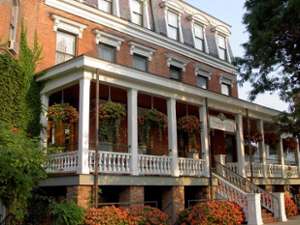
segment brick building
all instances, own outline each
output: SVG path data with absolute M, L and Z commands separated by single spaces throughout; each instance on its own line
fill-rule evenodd
M 215 196 L 229 199 L 238 203 L 248 212 L 252 201 L 272 212 L 275 217 L 285 219 L 278 211 L 278 207 L 271 202 L 280 202 L 282 196 L 270 193 L 283 191 L 287 185 L 286 180 L 297 194 L 300 185 L 299 172 L 300 165 L 299 144 L 292 152 L 284 143 L 291 135 L 277 133 L 278 139 L 275 145 L 269 144 L 268 138 L 275 129 L 271 118 L 279 113 L 275 110 L 241 100 L 238 96 L 236 71 L 232 63 L 233 58 L 229 42 L 230 26 L 224 22 L 190 5 L 183 0 L 7 0 L 0 0 L 0 45 L 5 47 L 14 54 L 18 54 L 20 30 L 21 22 L 26 26 L 29 41 L 33 42 L 35 34 L 43 48 L 43 56 L 37 72 L 43 71 L 43 75 L 37 75 L 37 81 L 43 83 L 44 87 L 41 93 L 42 102 L 45 108 L 58 103 L 68 103 L 79 111 L 79 122 L 73 125 L 71 138 L 65 139 L 69 130 L 58 131 L 48 120 L 45 112 L 42 116 L 41 122 L 45 128 L 41 135 L 44 145 L 52 145 L 59 144 L 65 146 L 65 152 L 52 155 L 49 164 L 49 178 L 40 185 L 52 194 L 76 200 L 79 205 L 85 207 L 89 206 L 93 180 L 96 135 L 95 128 L 96 74 L 99 75 L 100 87 L 99 96 L 100 104 L 110 101 L 122 104 L 127 109 L 127 114 L 120 124 L 120 134 L 117 143 L 100 142 L 99 185 L 102 191 L 100 199 L 102 204 L 116 202 L 148 202 L 169 213 L 174 219 L 179 211 L 199 200 L 208 198 L 210 190 L 209 185 L 211 180 Z M 167 126 L 162 132 L 162 139 L 157 129 L 150 133 L 150 140 L 144 147 L 139 134 L 138 117 L 151 109 L 155 109 L 167 116 Z M 185 116 L 193 116 L 199 119 L 201 127 L 195 134 L 195 144 L 191 150 L 187 137 L 178 128 L 178 121 Z M 250 130 L 259 133 L 261 137 L 255 145 L 255 150 L 252 155 L 246 142 L 246 136 Z M 245 190 L 240 181 L 251 183 L 252 188 Z M 253 198 L 251 194 L 260 192 L 266 198 Z M 232 197 L 232 192 L 239 198 Z

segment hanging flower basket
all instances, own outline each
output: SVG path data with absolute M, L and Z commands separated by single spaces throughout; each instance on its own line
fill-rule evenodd
M 261 133 L 260 133 L 257 131 L 252 131 L 251 130 L 250 135 L 245 134 L 247 135 L 245 135 L 245 140 L 247 140 L 252 143 L 258 143 L 262 141 L 262 137 Z
M 265 133 L 265 143 L 272 147 L 275 147 L 279 142 L 279 135 L 277 133 L 273 132 L 268 132 L 270 133 Z
M 297 148 L 297 143 L 295 139 L 290 137 L 283 140 L 283 145 L 285 149 L 294 150 L 298 149 Z
M 57 104 L 53 105 L 48 108 L 48 117 L 49 121 L 53 121 L 55 123 L 59 122 L 68 123 L 74 123 L 78 121 L 79 115 L 77 109 L 70 105 L 66 103 L 64 104 Z
M 100 104 L 99 113 L 99 118 L 100 124 L 99 137 L 100 141 L 105 142 L 113 142 L 117 143 L 119 135 L 119 130 L 122 118 L 126 116 L 126 112 L 125 108 L 122 104 L 111 102 L 113 101 L 107 101 L 107 102 L 101 105 Z
M 141 130 L 140 128 L 141 137 L 143 144 L 145 144 L 149 143 L 150 137 L 150 133 L 151 129 L 153 129 L 157 128 L 159 132 L 159 136 L 161 140 L 163 131 L 167 126 L 167 116 L 163 113 L 155 109 L 151 109 L 149 110 L 148 110 L 142 115 L 138 118 L 138 122 L 140 126 Z

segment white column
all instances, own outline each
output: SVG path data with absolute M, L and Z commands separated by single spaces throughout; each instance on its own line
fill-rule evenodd
M 41 141 L 41 145 L 43 149 L 47 148 L 47 141 L 48 131 L 47 133 L 48 125 L 48 119 L 47 115 L 49 104 L 49 96 L 45 94 L 42 94 L 41 97 L 41 102 L 42 108 L 41 112 L 40 121 L 42 127 L 40 135 Z
M 275 208 L 274 216 L 277 220 L 278 218 L 280 222 L 286 222 L 287 220 L 286 212 L 285 207 L 285 202 L 284 193 L 273 193 L 277 198 L 280 201 L 278 202 L 275 201 L 274 208 Z
M 79 107 L 79 126 L 78 139 L 79 137 L 78 146 L 78 156 L 79 164 L 78 173 L 81 174 L 89 174 L 89 162 L 88 158 L 89 152 L 89 128 L 90 106 L 90 85 L 91 81 L 90 78 L 83 77 L 80 81 L 80 86 Z
M 182 43 L 184 43 L 184 39 L 182 27 L 182 22 L 181 21 L 182 15 L 180 14 L 178 15 L 178 19 L 179 33 L 179 41 Z
M 138 163 L 138 122 L 137 114 L 138 116 L 137 99 L 138 94 L 137 90 L 133 89 L 129 89 L 127 93 L 127 97 L 128 117 L 128 140 L 129 150 L 131 154 L 131 169 L 132 175 L 136 176 L 139 174 Z
M 284 137 L 280 136 L 279 146 L 279 150 L 280 164 L 282 168 L 282 177 L 285 177 L 285 167 L 284 152 L 283 142 L 283 138 Z
M 147 28 L 147 29 L 151 29 L 149 14 L 149 5 L 148 0 L 147 0 L 143 2 L 143 18 L 144 22 L 143 26 Z
M 169 149 L 170 153 L 169 153 L 172 159 L 172 175 L 175 176 L 179 176 L 178 156 L 178 152 L 177 135 L 177 127 L 176 108 L 176 99 L 172 98 L 171 98 L 167 101 L 168 121 L 168 141 Z
M 266 166 L 267 162 L 266 159 L 267 161 L 267 156 L 265 144 L 264 133 L 264 124 L 263 120 L 259 120 L 258 123 L 258 131 L 262 136 L 262 140 L 259 144 L 259 148 L 261 160 L 261 162 L 263 165 L 263 173 L 264 177 L 267 177 L 267 170 Z
M 236 135 L 237 148 L 238 164 L 238 170 L 240 175 L 244 177 L 246 177 L 245 164 L 246 166 L 245 159 L 245 153 L 244 144 L 243 125 L 243 119 L 241 114 L 237 114 L 239 115 L 236 115 L 236 122 L 237 126 Z
M 261 211 L 261 194 L 254 193 L 251 193 L 247 194 L 247 200 L 248 210 L 248 214 L 246 215 L 248 223 L 246 224 L 253 225 L 262 225 L 263 223 Z
M 202 159 L 204 159 L 206 163 L 206 172 L 208 178 L 210 174 L 210 167 L 209 142 L 209 137 L 208 122 L 208 118 L 206 106 L 201 106 L 199 109 L 200 118 L 201 124 L 201 143 Z
M 114 2 L 113 0 L 113 15 L 118 16 L 116 17 L 120 17 L 120 7 L 119 0 L 115 0 Z
M 300 177 L 300 151 L 299 140 L 300 139 L 296 138 L 297 145 L 296 152 L 296 160 L 298 168 L 298 173 Z

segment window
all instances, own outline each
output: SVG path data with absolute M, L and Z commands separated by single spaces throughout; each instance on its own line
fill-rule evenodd
M 133 57 L 133 67 L 139 70 L 146 71 L 148 71 L 148 58 L 144 56 L 138 54 L 134 54 Z
M 112 46 L 105 44 L 102 43 L 98 46 L 100 46 L 100 58 L 106 61 L 113 62 L 117 61 L 116 60 L 116 48 Z
M 225 95 L 230 96 L 231 94 L 231 85 L 226 83 L 221 83 L 221 93 Z
M 182 69 L 178 67 L 171 65 L 170 66 L 170 78 L 176 80 L 181 80 L 182 73 Z
M 132 6 L 132 22 L 138 25 L 143 26 L 143 2 L 140 0 L 131 0 Z
M 203 26 L 202 26 L 198 24 L 194 24 L 194 40 L 195 48 L 200 49 L 198 50 L 204 51 L 205 49 L 205 43 L 204 34 L 204 30 Z
M 76 35 L 68 33 L 61 31 L 57 31 L 56 51 L 56 63 L 58 64 L 67 61 L 71 59 L 75 56 L 76 50 Z
M 227 54 L 226 39 L 224 36 L 218 35 L 218 41 L 217 39 L 218 46 L 219 58 L 223 60 L 227 60 Z
M 168 21 L 168 37 L 173 39 L 175 40 L 179 40 L 179 18 L 178 14 L 175 13 L 171 11 L 168 11 L 167 17 Z
M 208 88 L 208 77 L 199 75 L 197 77 L 197 86 L 201 88 L 206 89 Z
M 112 0 L 98 0 L 98 8 L 103 11 L 108 13 L 112 14 Z

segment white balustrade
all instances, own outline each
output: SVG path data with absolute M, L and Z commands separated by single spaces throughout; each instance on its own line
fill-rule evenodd
M 267 164 L 265 165 L 266 167 L 267 177 L 278 178 L 279 178 L 283 177 L 282 170 L 282 165 L 276 164 Z
M 235 173 L 239 174 L 238 173 L 238 163 L 226 163 L 226 167 Z
M 99 173 L 116 174 L 130 174 L 130 168 L 131 154 L 127 153 L 109 152 L 100 151 L 99 154 Z M 90 151 L 89 154 L 89 163 L 90 171 L 94 172 L 95 166 L 95 151 Z
M 178 158 L 178 160 L 180 176 L 194 176 L 199 177 L 206 176 L 206 162 L 203 160 L 198 160 L 186 158 Z
M 251 175 L 253 175 L 253 177 L 264 177 L 264 167 L 262 163 L 252 163 L 252 174 L 251 173 L 251 169 L 250 164 L 248 161 L 246 164 L 246 173 L 247 177 L 251 177 Z
M 172 162 L 172 158 L 167 156 L 162 156 L 144 155 L 139 155 L 139 174 L 144 175 L 171 175 Z
M 61 173 L 72 172 L 76 172 L 78 167 L 78 156 L 76 151 L 74 152 L 70 152 L 54 154 L 50 155 L 48 159 L 48 162 L 46 170 L 49 173 Z
M 298 168 L 297 166 L 287 165 L 283 166 L 285 167 L 284 169 L 285 177 L 288 178 L 297 178 L 299 177 Z

